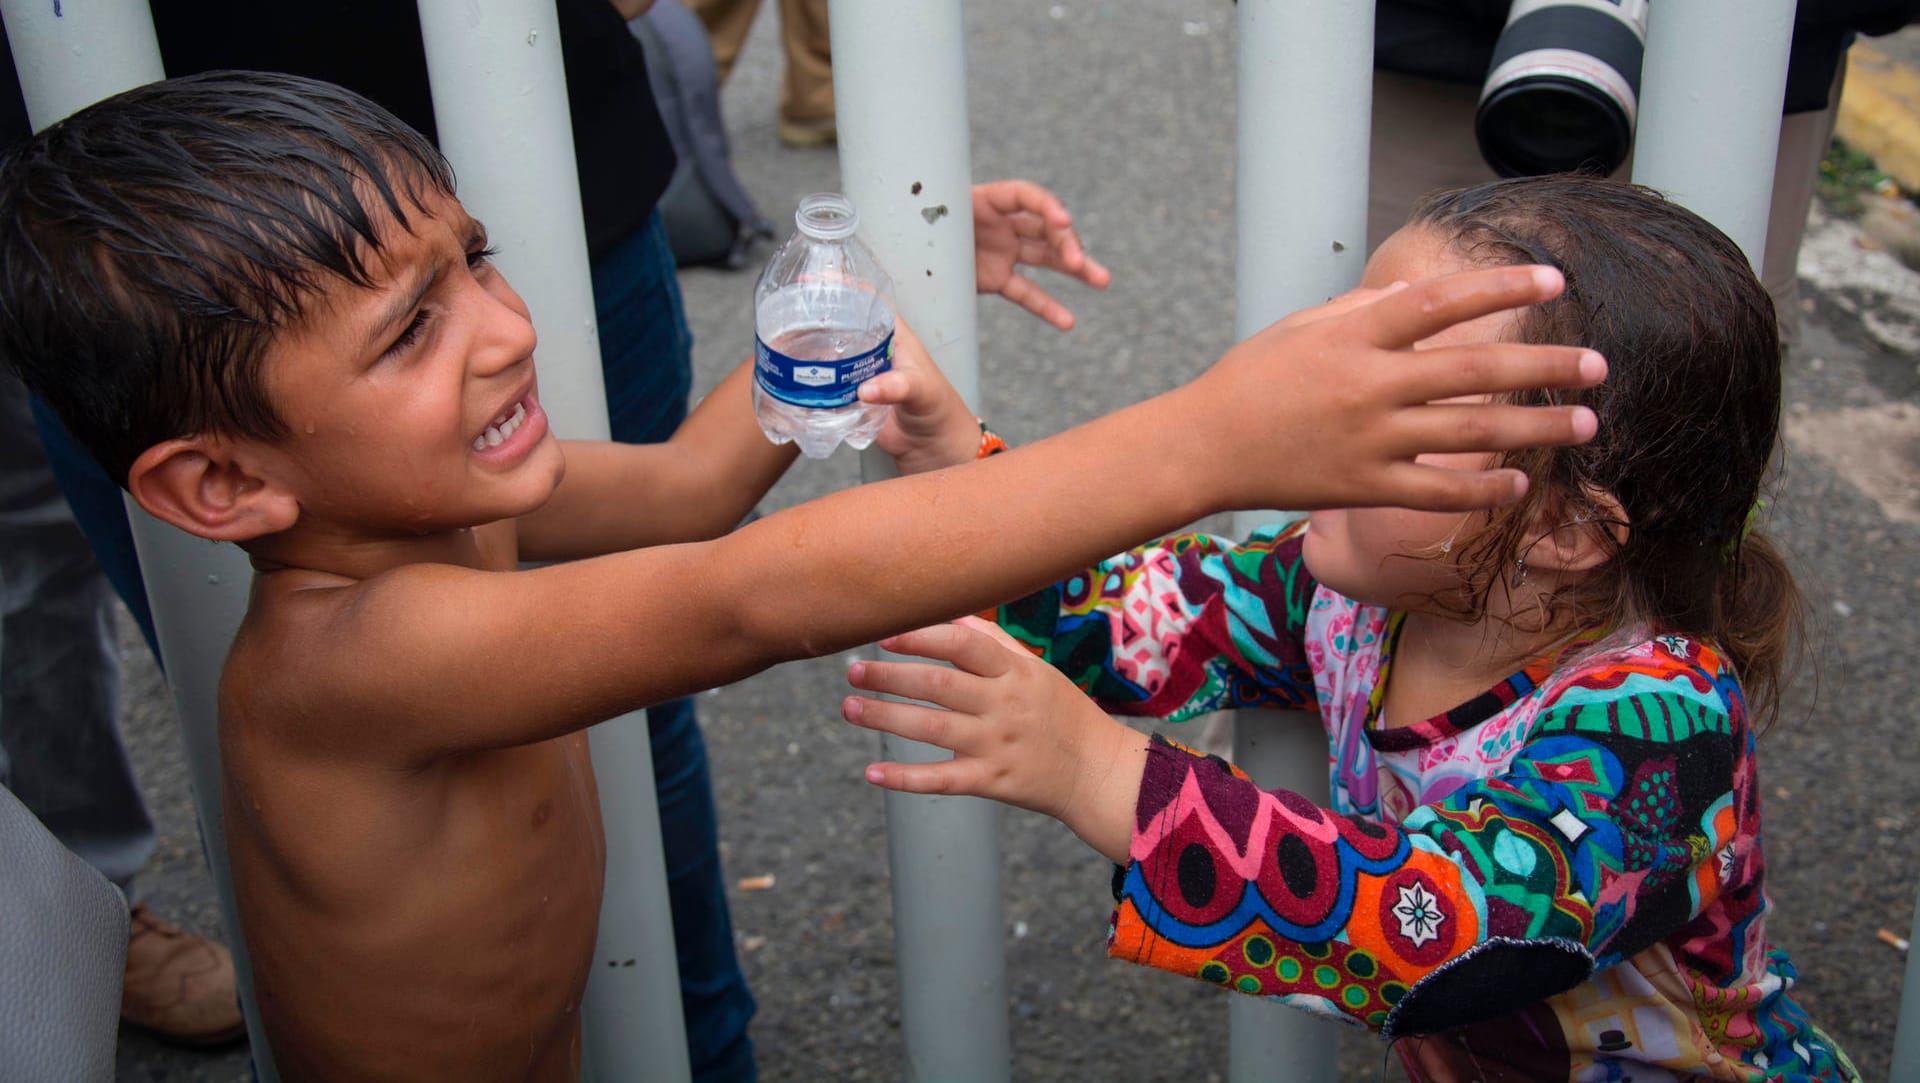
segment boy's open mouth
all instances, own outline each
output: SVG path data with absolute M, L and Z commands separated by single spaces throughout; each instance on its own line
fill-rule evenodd
M 525 421 L 528 415 L 525 400 L 515 403 L 511 411 L 495 419 L 473 442 L 472 446 L 475 451 L 480 452 L 500 445 L 513 435 Z

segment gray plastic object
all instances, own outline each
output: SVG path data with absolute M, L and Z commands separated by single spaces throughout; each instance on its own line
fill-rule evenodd
M 51 1082 L 112 1080 L 122 984 L 129 931 L 128 905 L 118 889 L 64 846 L 8 791 L 0 787 L 0 925 L 0 1078 Z
M 717 73 L 704 24 L 678 0 L 657 0 L 645 14 L 627 24 L 643 48 L 654 96 L 679 161 L 659 204 L 677 265 L 714 264 L 737 270 L 751 263 L 750 250 L 756 240 L 773 237 L 773 231 L 733 172 L 720 105 Z

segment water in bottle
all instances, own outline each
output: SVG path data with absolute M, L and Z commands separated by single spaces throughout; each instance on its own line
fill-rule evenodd
M 891 367 L 894 327 L 893 285 L 868 248 L 854 235 L 859 220 L 850 201 L 837 193 L 804 196 L 795 215 L 798 231 L 773 255 L 755 288 L 755 376 L 752 393 L 755 412 L 763 431 L 776 445 L 792 441 L 809 457 L 826 458 L 841 441 L 858 450 L 869 445 L 884 424 L 890 407 L 863 404 L 855 397 L 859 383 Z

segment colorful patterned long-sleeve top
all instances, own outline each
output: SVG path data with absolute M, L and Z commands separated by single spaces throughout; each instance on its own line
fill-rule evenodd
M 1676 636 L 1593 642 L 1530 665 L 1480 696 L 1436 718 L 1388 729 L 1376 722 L 1399 619 L 1316 586 L 1304 568 L 1299 529 L 1263 531 L 1243 545 L 1191 534 L 1136 550 L 999 611 L 1000 623 L 1111 711 L 1183 720 L 1217 709 L 1254 706 L 1318 710 L 1329 738 L 1332 809 L 1285 791 L 1263 791 L 1229 764 L 1156 739 L 1150 748 L 1126 866 L 1116 871 L 1111 955 L 1370 1026 L 1390 1039 L 1414 1079 L 1853 1079 L 1853 1068 L 1788 995 L 1796 972 L 1767 942 L 1753 739 L 1732 667 L 1710 644 Z

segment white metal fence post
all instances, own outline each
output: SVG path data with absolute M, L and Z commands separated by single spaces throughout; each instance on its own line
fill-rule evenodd
M 252 996 L 251 974 L 235 908 L 225 844 L 217 736 L 217 689 L 224 658 L 244 610 L 251 580 L 250 564 L 238 548 L 199 540 L 156 520 L 127 499 L 127 507 L 170 692 L 182 733 L 202 840 L 239 977 L 239 989 L 258 1079 L 270 1083 L 278 1078 Z M 36 0 L 0 0 L 0 5 L 31 125 L 36 131 L 103 98 L 165 77 L 147 0 L 93 0 L 54 5 Z
M 482 6 L 469 0 L 418 0 L 440 144 L 458 173 L 462 202 L 488 226 L 502 269 L 529 306 L 540 337 L 540 393 L 557 433 L 567 437 L 605 439 L 609 431 L 556 12 L 552 0 L 499 0 Z M 586 1065 L 597 1079 L 685 1080 L 690 1074 L 645 712 L 634 712 L 588 731 L 606 829 L 607 871 L 595 963 L 583 1008 Z
M 1634 181 L 1656 188 L 1718 226 L 1740 246 L 1757 270 L 1763 257 L 1796 0 L 1687 0 L 1683 3 L 1651 4 L 1632 175 Z
M 1330 0 L 1310 5 L 1280 0 L 1239 0 L 1236 176 L 1236 337 L 1244 338 L 1292 311 L 1322 302 L 1356 285 L 1365 263 L 1373 27 L 1373 0 Z M 1283 1080 L 1289 1083 L 1332 1083 L 1338 1070 L 1334 1025 L 1276 1003 L 1237 996 L 1230 1001 L 1229 1078 L 1234 1081 Z M 1233 760 L 1263 786 L 1291 789 L 1324 806 L 1329 798 L 1327 743 L 1318 717 L 1304 712 L 1236 711 Z M 1242 513 L 1233 522 L 1240 536 L 1275 519 L 1274 514 Z
M 1894 1037 L 1890 1083 L 1920 1083 L 1920 951 L 1913 950 L 1915 945 L 1920 943 L 1920 899 L 1916 899 L 1911 927 L 1901 996 Z
M 831 0 L 830 20 L 842 185 L 861 217 L 860 233 L 896 282 L 899 308 L 967 402 L 978 403 L 978 351 L 972 251 L 971 178 L 962 11 L 959 0 Z M 901 1017 L 908 1080 L 1006 1080 L 1011 1072 L 997 832 L 998 806 L 973 798 L 889 794 L 885 795 Z M 949 755 L 933 746 L 887 737 L 886 758 L 919 763 Z M 870 451 L 863 461 L 863 476 L 870 480 L 890 473 L 890 463 Z

